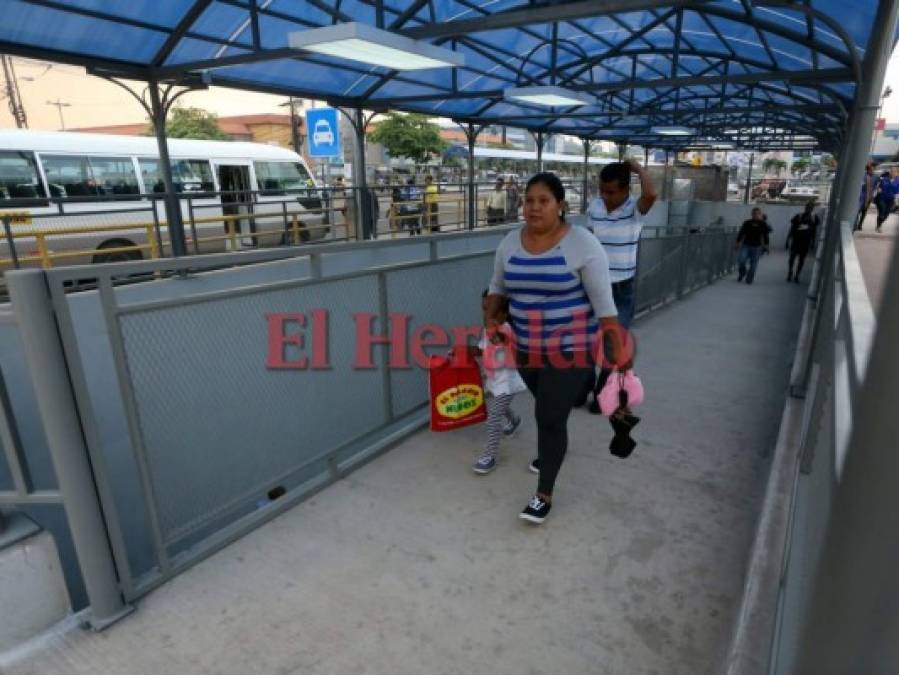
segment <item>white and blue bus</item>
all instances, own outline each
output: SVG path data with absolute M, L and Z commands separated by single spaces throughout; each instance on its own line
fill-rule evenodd
M 58 132 L 0 130 L 0 216 L 13 231 L 16 257 L 26 266 L 38 264 L 75 264 L 139 259 L 169 252 L 162 195 L 163 189 L 156 138 Z M 297 154 L 281 147 L 253 143 L 171 139 L 168 143 L 175 189 L 179 194 L 189 251 L 202 253 L 322 239 L 330 232 L 320 193 L 305 161 Z M 7 233 L 0 227 L 0 268 L 8 269 L 12 262 Z M 155 243 L 147 238 L 155 232 Z

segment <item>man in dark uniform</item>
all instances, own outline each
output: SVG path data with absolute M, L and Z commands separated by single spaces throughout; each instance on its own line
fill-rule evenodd
M 795 215 L 791 221 L 791 226 L 786 242 L 790 252 L 787 280 L 799 283 L 799 278 L 806 256 L 814 243 L 818 225 L 820 221 L 818 216 L 814 212 L 814 202 L 808 202 L 803 213 Z M 794 263 L 798 258 L 798 265 L 794 273 Z
M 769 227 L 763 218 L 761 209 L 757 207 L 752 209 L 752 217 L 744 222 L 737 236 L 736 245 L 738 249 L 738 282 L 745 278 L 747 284 L 752 284 L 761 254 L 768 251 L 769 241 Z

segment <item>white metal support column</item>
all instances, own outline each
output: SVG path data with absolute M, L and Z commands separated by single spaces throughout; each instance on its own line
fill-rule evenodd
M 116 572 L 115 564 L 96 488 L 63 348 L 44 273 L 38 270 L 20 270 L 7 273 L 6 278 L 30 373 L 46 437 L 78 560 L 90 604 L 90 624 L 99 631 L 127 614 L 133 609 L 124 603 Z
M 543 160 L 543 150 L 545 142 L 544 131 L 538 131 L 535 135 L 537 169 L 537 173 L 541 173 L 544 169 Z
M 589 179 L 589 161 L 591 146 L 590 140 L 583 139 L 584 154 L 583 171 L 583 182 L 581 206 L 581 213 L 586 214 L 588 203 Z

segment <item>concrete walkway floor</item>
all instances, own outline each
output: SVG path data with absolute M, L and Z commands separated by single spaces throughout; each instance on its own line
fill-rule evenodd
M 893 253 L 899 233 L 899 216 L 891 214 L 883 224 L 881 232 L 875 232 L 876 218 L 873 214 L 868 214 L 863 223 L 863 230 L 854 234 L 855 246 L 870 299 L 875 312 L 879 311 L 883 296 L 887 273 L 892 260 Z
M 577 409 L 570 420 L 570 450 L 559 479 L 553 512 L 542 527 L 529 526 L 516 517 L 536 486 L 526 467 L 535 453 L 535 426 L 528 418 L 518 436 L 504 443 L 500 467 L 488 477 L 475 476 L 469 467 L 483 440 L 482 427 L 441 435 L 423 432 L 145 597 L 134 614 L 100 635 L 76 629 L 48 638 L 21 660 L 0 666 L 5 675 L 373 674 L 534 674 L 697 675 L 718 671 L 736 609 L 767 470 L 766 454 L 774 445 L 805 288 L 785 282 L 786 256 L 763 257 L 757 282 L 750 286 L 726 279 L 640 321 L 638 366 L 648 394 L 636 435 L 641 445 L 630 459 L 618 460 L 608 454 L 609 429 L 606 420 Z M 519 412 L 528 413 L 532 402 L 526 394 L 515 402 Z

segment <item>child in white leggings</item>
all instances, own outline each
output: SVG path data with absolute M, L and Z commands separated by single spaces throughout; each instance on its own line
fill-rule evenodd
M 503 436 L 510 436 L 516 431 L 522 420 L 510 407 L 515 394 L 526 389 L 526 385 L 519 375 L 515 365 L 511 327 L 505 321 L 508 315 L 508 307 L 503 308 L 503 323 L 498 331 L 500 335 L 495 342 L 490 340 L 485 329 L 477 346 L 471 350 L 479 356 L 486 395 L 487 417 L 486 425 L 487 439 L 484 450 L 473 465 L 473 471 L 479 474 L 488 474 L 495 468 L 499 443 Z M 482 309 L 485 309 L 487 290 L 482 297 Z

